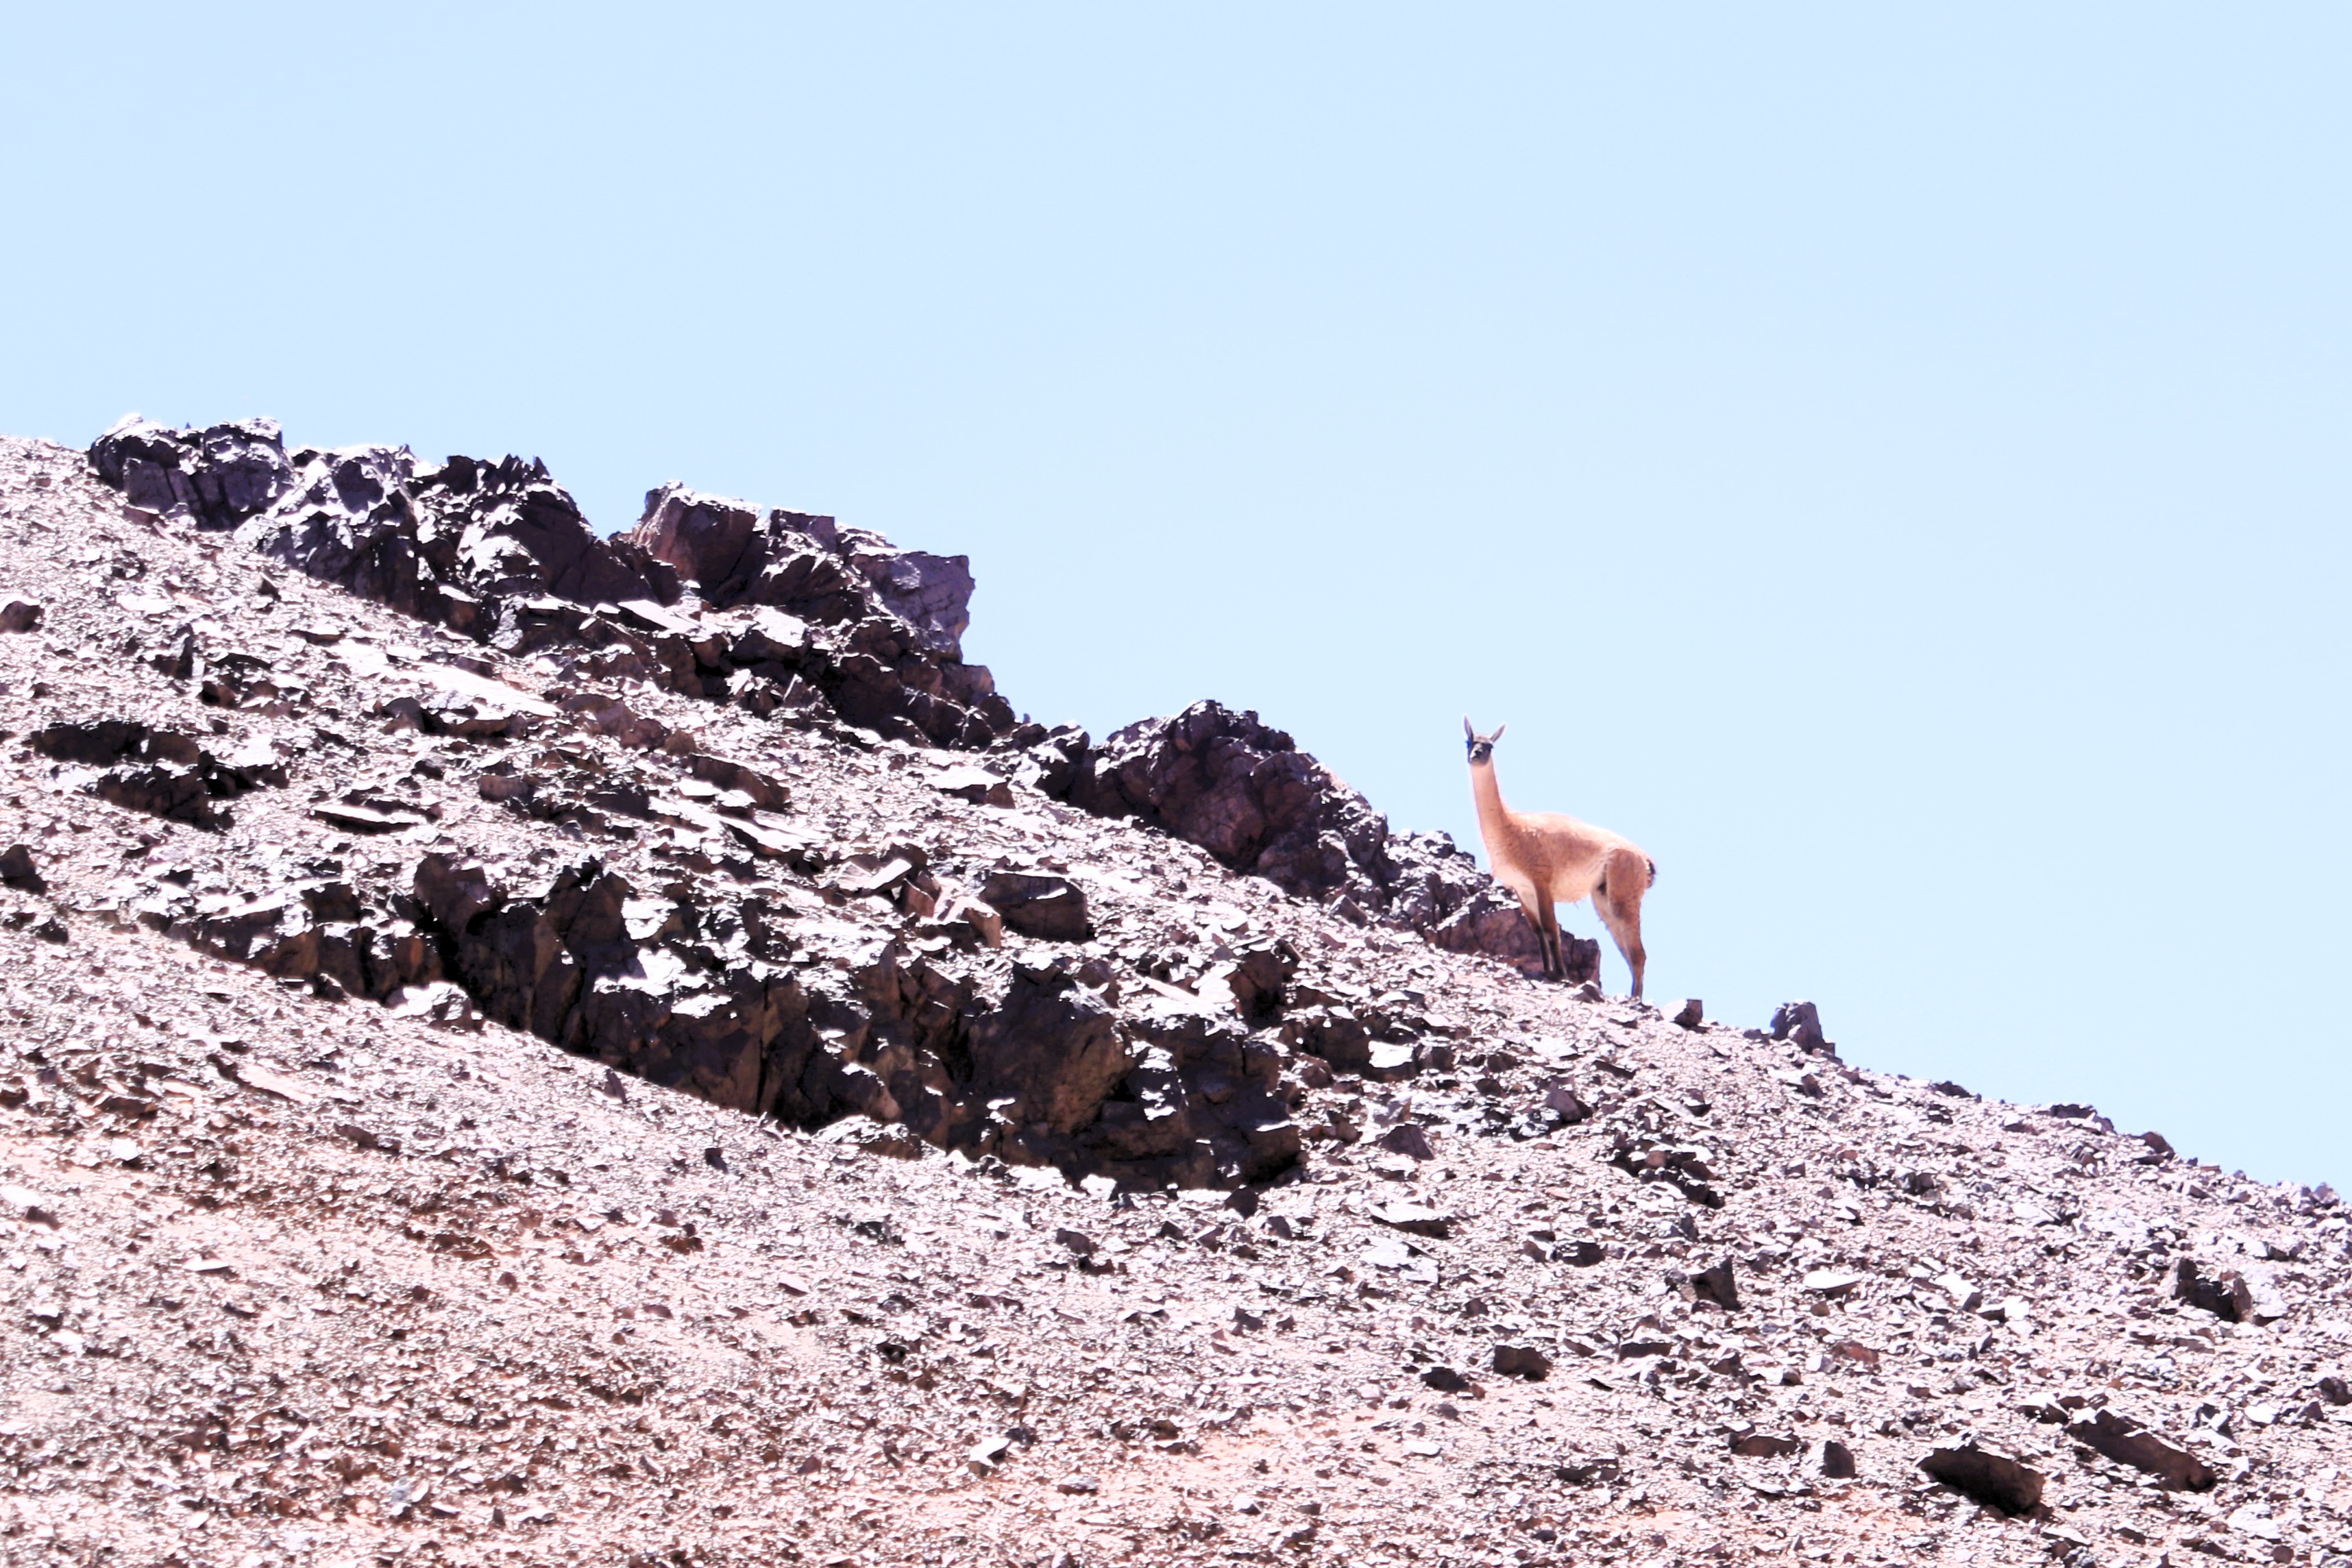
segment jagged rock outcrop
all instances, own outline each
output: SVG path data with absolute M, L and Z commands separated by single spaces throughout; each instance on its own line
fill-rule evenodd
M 94 441 L 88 454 L 101 479 L 123 492 L 130 505 L 152 513 L 184 515 L 205 530 L 226 530 L 268 509 L 292 485 L 293 477 L 276 420 L 257 418 L 176 430 L 131 416 Z
M 1007 738 L 1022 750 L 1017 776 L 1097 815 L 1133 817 L 1201 846 L 1230 868 L 1265 878 L 1292 894 L 1322 901 L 1351 919 L 1381 921 L 1422 932 L 1447 951 L 1486 953 L 1530 973 L 1542 972 L 1541 945 L 1515 898 L 1477 869 L 1475 859 L 1442 833 L 1391 834 L 1384 816 L 1283 731 L 1206 700 L 1174 716 L 1131 723 L 1094 746 L 1083 730 L 1029 727 Z M 1598 979 L 1598 943 L 1569 939 L 1570 982 Z
M 985 668 L 963 663 L 960 646 L 973 585 L 966 559 L 898 549 L 869 531 L 840 528 L 832 517 L 752 506 L 671 485 L 649 491 L 643 517 L 626 542 L 679 574 L 690 595 L 717 612 L 747 612 L 731 649 L 736 668 L 772 688 L 772 700 L 786 707 L 800 700 L 797 689 L 812 689 L 851 722 L 947 745 L 983 747 L 1017 722 Z M 756 704 L 770 694 L 739 688 L 737 698 Z
M 549 647 L 565 652 L 590 676 L 646 679 L 667 689 L 812 724 L 833 719 L 936 746 L 983 747 L 1016 722 L 984 667 L 963 664 L 960 650 L 972 584 L 965 559 L 897 549 L 877 535 L 803 513 L 768 512 L 672 487 L 652 492 L 638 529 L 617 541 L 598 537 L 570 496 L 537 460 L 452 458 L 436 467 L 394 446 L 286 451 L 277 424 L 262 418 L 181 431 L 131 418 L 105 433 L 89 449 L 93 468 L 136 509 L 235 532 L 240 542 L 320 579 L 511 654 Z
M 870 531 L 840 528 L 833 517 L 773 509 L 763 513 L 742 501 L 710 496 L 673 484 L 648 492 L 643 517 L 630 538 L 638 547 L 677 570 L 713 608 L 768 604 L 821 624 L 852 621 L 871 614 L 870 595 L 915 631 L 919 645 L 952 658 L 961 658 L 960 638 L 969 626 L 969 600 L 974 589 L 967 558 L 899 549 Z
M 28 738 L 35 753 L 89 770 L 69 781 L 115 805 L 209 829 L 225 826 L 228 817 L 217 803 L 252 789 L 286 784 L 283 764 L 268 747 L 244 748 L 221 758 L 194 736 L 129 721 L 110 719 L 51 723 Z
M 135 507 L 221 531 L 311 575 L 512 654 L 543 648 L 566 654 L 583 677 L 639 679 L 803 725 L 834 720 L 937 746 L 1013 748 L 1021 779 L 1096 814 L 1134 817 L 1205 847 L 1222 861 L 1353 918 L 1416 931 L 1448 951 L 1484 953 L 1540 973 L 1541 944 L 1517 904 L 1444 834 L 1391 835 L 1385 817 L 1284 732 L 1213 701 L 1124 727 L 1096 747 L 1083 731 L 1020 722 L 985 669 L 961 658 L 973 584 L 966 558 L 907 550 L 821 514 L 767 509 L 671 485 L 649 491 L 642 519 L 625 538 L 601 539 L 541 463 L 453 457 L 436 468 L 394 446 L 286 451 L 277 424 L 264 418 L 178 430 L 131 418 L 100 436 L 89 451 L 95 471 Z M 1598 943 L 1570 940 L 1570 981 L 1598 980 Z
M 674 893 L 646 897 L 593 857 L 521 880 L 511 870 L 433 853 L 418 858 L 404 888 L 362 891 L 345 879 L 310 879 L 235 900 L 164 893 L 140 901 L 131 917 L 215 954 L 328 995 L 364 997 L 445 1023 L 488 1017 L 635 1077 L 722 1106 L 814 1129 L 849 1115 L 893 1123 L 938 1146 L 1157 1186 L 1229 1186 L 1267 1179 L 1296 1162 L 1302 1143 L 1289 1113 L 1281 1053 L 1228 1013 L 1154 996 L 1123 1008 L 1108 973 L 1017 965 L 999 994 L 893 942 L 853 969 L 796 963 L 788 913 L 752 895 L 730 902 Z

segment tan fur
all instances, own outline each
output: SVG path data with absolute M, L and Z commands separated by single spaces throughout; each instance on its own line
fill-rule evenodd
M 1479 736 L 1465 718 L 1471 755 L 1470 771 L 1480 830 L 1494 876 L 1517 896 L 1543 942 L 1547 975 L 1566 973 L 1554 905 L 1590 899 L 1631 971 L 1633 997 L 1642 996 L 1646 957 L 1640 933 L 1640 905 L 1655 877 L 1654 862 L 1622 836 L 1560 814 L 1513 812 L 1502 800 L 1491 755 L 1492 743 L 1503 733 L 1503 726 L 1488 736 Z

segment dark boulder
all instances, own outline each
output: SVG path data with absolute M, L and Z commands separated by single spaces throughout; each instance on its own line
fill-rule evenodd
M 1124 1015 L 1134 1061 L 1095 1123 L 1079 1137 L 1087 1163 L 1124 1179 L 1198 1186 L 1234 1186 L 1268 1180 L 1296 1163 L 1304 1142 L 1282 1093 L 1282 1058 L 1271 1045 L 1254 1037 L 1239 1020 L 1149 994 Z
M 1007 736 L 1022 751 L 1015 777 L 1097 815 L 1134 818 L 1200 846 L 1233 869 L 1266 878 L 1289 893 L 1328 903 L 1344 915 L 1419 931 L 1450 951 L 1488 954 L 1533 974 L 1542 972 L 1541 945 L 1519 905 L 1443 833 L 1394 834 L 1368 801 L 1284 732 L 1213 701 L 1202 701 L 1176 715 L 1129 724 L 1095 747 L 1083 731 L 1024 729 Z M 1570 955 L 1571 979 L 1598 975 L 1598 944 L 1577 941 Z
M 1492 1368 L 1498 1374 L 1515 1376 L 1529 1381 L 1540 1381 L 1547 1377 L 1552 1364 L 1549 1356 L 1532 1345 L 1506 1343 L 1495 1346 L 1492 1356 Z
M 1726 1258 L 1711 1268 L 1691 1274 L 1669 1273 L 1668 1282 L 1686 1301 L 1709 1301 L 1727 1312 L 1740 1310 L 1732 1259 Z
M 1095 1121 L 1106 1100 L 1134 1064 L 1109 1006 L 1063 972 L 1018 966 L 1003 1003 L 972 1021 L 968 1043 L 974 1098 L 999 1108 L 1003 1120 L 1024 1131 L 1033 1126 L 1050 1136 L 1063 1139 Z
M 1749 1432 L 1736 1436 L 1730 1440 L 1729 1448 L 1733 1454 L 1747 1458 L 1779 1458 L 1790 1457 L 1801 1453 L 1805 1447 L 1804 1439 L 1793 1436 L 1777 1436 L 1759 1432 Z
M 1229 960 L 1219 963 L 1202 978 L 1199 988 L 1205 1000 L 1223 1000 L 1217 988 L 1222 987 L 1241 1016 L 1251 1021 L 1270 1021 L 1281 1015 L 1288 985 L 1298 969 L 1299 954 L 1286 938 L 1248 942 Z
M 221 911 L 158 912 L 152 922 L 215 954 L 331 992 L 372 997 L 415 1012 L 444 1008 L 439 991 L 460 992 L 481 1014 L 624 1072 L 729 1107 L 817 1130 L 853 1115 L 898 1125 L 910 1140 L 1078 1173 L 1100 1172 L 1149 1187 L 1238 1185 L 1271 1179 L 1297 1160 L 1301 1140 L 1287 1116 L 1278 1053 L 1233 1020 L 1197 1011 L 1123 1017 L 1102 990 L 1059 968 L 1018 967 L 999 998 L 894 943 L 851 970 L 785 968 L 791 939 L 756 896 L 733 902 L 684 895 L 648 900 L 592 858 L 526 884 L 483 864 L 435 853 L 420 859 L 394 910 L 375 909 L 347 882 L 297 883 Z
M 37 893 L 47 891 L 47 883 L 37 868 L 34 856 L 26 845 L 18 843 L 0 851 L 0 884 L 17 890 Z
M 1498 884 L 1489 883 L 1470 895 L 1427 931 L 1429 941 L 1446 951 L 1495 956 L 1530 974 L 1540 974 L 1543 964 L 1541 942 L 1516 896 Z M 1571 985 L 1599 981 L 1601 951 L 1597 941 L 1563 932 L 1561 947 L 1568 970 L 1563 982 Z
M 1377 878 L 1388 837 L 1385 821 L 1287 735 L 1213 702 L 1199 702 L 1171 719 L 1147 720 L 1118 731 L 1089 756 L 1070 786 L 1071 802 L 1099 815 L 1133 816 L 1200 846 L 1234 869 L 1265 876 L 1290 892 L 1313 899 L 1356 891 L 1376 905 L 1386 902 Z
M 127 420 L 91 446 L 95 470 L 134 505 L 207 529 L 235 529 L 241 542 L 311 576 L 512 654 L 560 647 L 591 676 L 648 679 L 688 695 L 729 700 L 796 724 L 822 724 L 834 718 L 926 744 L 980 748 L 1018 726 L 985 668 L 961 660 L 972 583 L 965 559 L 897 549 L 883 538 L 811 514 L 768 511 L 671 487 L 650 494 L 645 518 L 626 539 L 602 538 L 538 459 L 453 458 L 435 466 L 395 446 L 287 451 L 273 421 L 251 420 L 194 430 Z M 779 617 L 730 626 L 711 611 L 769 610 Z
M 118 423 L 92 444 L 89 456 L 100 479 L 121 491 L 129 504 L 153 513 L 184 517 L 204 530 L 229 530 L 273 505 L 293 481 L 276 421 L 252 419 L 177 430 L 131 416 Z
M 1918 1461 L 1919 1467 L 1937 1480 L 1984 1504 L 2011 1515 L 2029 1512 L 2040 1504 L 2045 1479 L 2039 1472 L 2009 1457 L 1981 1448 L 1972 1440 L 1954 1447 L 1935 1449 Z
M 1336 1071 L 1362 1074 L 1370 1065 L 1372 1038 L 1369 1028 L 1356 1011 L 1344 1005 L 1316 1005 L 1290 1009 L 1281 1026 L 1281 1038 L 1292 1048 L 1321 1059 Z
M 1798 1000 L 1782 1004 L 1772 1016 L 1769 1030 L 1770 1038 L 1787 1041 L 1808 1052 L 1834 1051 L 1833 1047 L 1825 1037 L 1816 1005 L 1810 1001 Z
M 2128 1417 L 2104 1407 L 2067 1426 L 2068 1436 L 2103 1455 L 2157 1477 L 2160 1487 L 2171 1490 L 2206 1490 L 2217 1484 L 2217 1473 L 2193 1455 Z
M 1083 891 L 1067 878 L 1057 874 L 1001 869 L 988 875 L 980 889 L 979 900 L 999 913 L 1009 930 L 1041 940 L 1069 942 L 1090 941 L 1093 931 Z

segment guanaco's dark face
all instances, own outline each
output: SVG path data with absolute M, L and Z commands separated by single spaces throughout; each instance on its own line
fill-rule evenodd
M 1498 726 L 1496 731 L 1482 737 L 1475 731 L 1465 716 L 1464 722 L 1465 736 L 1465 746 L 1469 763 L 1473 766 L 1490 763 L 1495 742 L 1498 741 L 1507 726 Z

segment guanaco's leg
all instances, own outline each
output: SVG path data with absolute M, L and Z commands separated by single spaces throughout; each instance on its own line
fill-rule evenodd
M 1620 849 L 1611 854 L 1601 883 L 1595 888 L 1592 900 L 1596 911 L 1628 965 L 1632 979 L 1632 997 L 1642 997 L 1646 958 L 1641 937 L 1640 907 L 1643 894 L 1647 890 L 1650 872 L 1646 859 L 1637 853 Z
M 1546 978 L 1556 978 L 1563 972 L 1560 958 L 1559 932 L 1554 902 L 1549 895 L 1542 895 L 1537 901 L 1535 921 L 1543 952 Z

